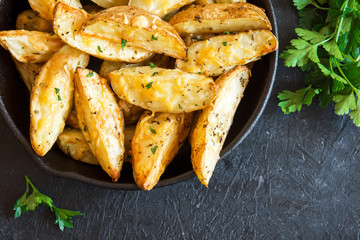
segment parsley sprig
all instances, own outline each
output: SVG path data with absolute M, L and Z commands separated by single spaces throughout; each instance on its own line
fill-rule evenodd
M 41 204 L 50 207 L 51 211 L 54 212 L 56 218 L 55 222 L 59 227 L 62 232 L 66 228 L 73 228 L 72 217 L 74 216 L 83 215 L 85 214 L 78 212 L 80 211 L 75 211 L 57 208 L 53 203 L 53 200 L 47 196 L 39 192 L 37 188 L 33 184 L 27 176 L 25 176 L 26 182 L 26 192 L 15 202 L 14 209 L 15 213 L 14 215 L 15 219 L 19 217 L 24 213 L 28 211 L 34 211 L 36 207 Z M 32 189 L 32 193 L 30 195 L 29 189 L 30 185 Z
M 324 107 L 334 102 L 335 113 L 339 115 L 349 114 L 356 126 L 360 126 L 360 10 L 360 5 L 359 0 L 293 0 L 295 5 L 299 11 L 299 18 L 300 28 L 295 29 L 299 38 L 291 40 L 291 45 L 280 55 L 287 67 L 298 67 L 303 71 L 307 72 L 305 79 L 305 87 L 294 92 L 285 90 L 278 95 L 280 101 L 279 105 L 286 114 L 300 110 L 303 105 L 309 106 L 314 98 L 316 97 L 321 107 Z

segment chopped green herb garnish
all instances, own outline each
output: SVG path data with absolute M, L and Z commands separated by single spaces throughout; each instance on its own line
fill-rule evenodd
M 121 45 L 121 49 L 123 50 L 127 43 L 127 40 L 123 39 L 122 38 Z
M 100 46 L 98 46 L 98 50 L 99 52 L 103 52 L 103 51 Z
M 86 77 L 88 78 L 93 76 L 93 72 L 89 73 Z
M 182 109 L 181 105 L 179 103 L 178 105 L 179 109 Z
M 227 42 L 222 42 L 223 46 L 227 46 Z
M 152 36 L 152 40 L 158 40 L 158 38 L 153 35 Z
M 165 15 L 164 18 L 164 19 L 167 23 L 170 19 L 170 15 Z
M 198 39 L 196 40 L 198 41 L 204 41 L 204 39 L 202 38 Z
M 156 68 L 157 66 L 152 62 L 150 62 L 149 66 L 152 68 Z
M 230 34 L 230 32 L 229 31 L 225 31 L 224 34 Z
M 26 191 L 16 202 L 13 209 L 15 211 L 14 218 L 16 219 L 26 212 L 30 210 L 30 211 L 34 211 L 37 206 L 41 205 L 48 206 L 55 215 L 56 219 L 55 224 L 57 224 L 62 232 L 66 228 L 73 228 L 72 216 L 77 216 L 85 214 L 78 212 L 80 211 L 75 211 L 57 208 L 53 203 L 53 200 L 47 196 L 41 193 L 33 184 L 27 176 L 25 176 L 26 182 Z M 33 189 L 31 195 L 29 192 L 29 185 Z
M 154 134 L 156 134 L 156 132 L 151 126 L 150 124 L 149 127 L 150 131 Z
M 87 130 L 87 125 L 85 125 L 84 128 L 84 132 L 88 131 Z
M 195 106 L 198 106 L 198 104 L 195 104 Z
M 197 74 L 201 74 L 201 72 L 197 72 Z
M 60 89 L 59 88 L 55 88 L 55 93 L 57 94 L 58 100 L 58 101 L 62 101 L 62 99 L 60 95 Z
M 146 89 L 150 89 L 152 86 L 154 82 L 152 82 L 148 83 L 145 87 Z
M 154 156 L 156 152 L 156 151 L 158 147 L 159 146 L 155 146 L 151 148 L 151 152 L 152 152 Z
M 160 73 L 158 72 L 154 72 L 152 76 L 154 76 Z

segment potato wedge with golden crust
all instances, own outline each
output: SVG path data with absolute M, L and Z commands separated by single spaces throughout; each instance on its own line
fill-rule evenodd
M 215 0 L 217 4 L 218 3 L 229 3 L 244 2 L 248 2 L 245 0 Z
M 131 162 L 132 160 L 132 156 L 131 145 L 132 139 L 134 135 L 136 127 L 136 124 L 131 125 L 125 126 L 125 131 L 124 129 L 125 137 L 125 162 Z
M 133 104 L 152 111 L 153 112 L 160 112 L 177 113 L 190 112 L 202 109 L 208 106 L 211 102 L 215 95 L 215 89 L 213 79 L 200 74 L 192 74 L 176 69 L 172 70 L 154 67 L 144 67 L 126 68 L 109 73 L 112 88 L 117 95 L 122 99 Z
M 31 31 L 49 32 L 53 32 L 52 23 L 40 17 L 37 13 L 32 10 L 29 9 L 22 12 L 18 15 L 16 22 L 16 29 L 21 29 Z
M 93 15 L 91 14 L 95 14 L 105 9 L 95 4 L 88 4 L 83 6 L 83 10 L 85 10 L 88 14 Z
M 49 151 L 55 142 L 58 136 L 63 130 L 65 125 L 65 121 L 69 114 L 73 106 L 74 100 L 74 82 L 73 82 L 75 71 L 77 67 L 86 67 L 89 61 L 89 55 L 81 52 L 66 45 L 53 55 L 53 56 L 42 68 L 36 79 L 31 92 L 30 107 L 30 139 L 33 148 L 38 155 L 43 156 Z
M 75 129 L 67 128 L 60 134 L 57 140 L 57 143 L 60 149 L 67 155 L 76 160 L 86 163 L 94 165 L 99 165 L 99 163 L 96 157 L 91 153 L 90 148 L 87 142 L 82 133 L 79 129 Z
M 166 0 L 130 0 L 129 2 L 129 6 L 133 6 L 145 9 L 147 11 L 160 16 L 163 16 L 172 12 L 178 9 L 195 1 L 196 0 L 170 0 L 172 1 Z
M 104 8 L 108 8 L 122 5 L 127 5 L 129 1 L 130 0 L 91 0 L 91 1 Z
M 65 122 L 66 122 L 66 124 L 75 129 L 79 129 L 80 131 L 80 127 L 79 125 L 76 111 L 75 106 L 74 106 L 72 110 L 70 112 Z
M 104 60 L 100 68 L 99 75 L 102 77 L 107 79 L 108 78 L 108 74 L 111 72 L 122 69 L 122 68 L 133 67 L 143 66 L 146 65 L 147 62 L 143 62 L 130 64 L 125 62 L 117 62 Z
M 172 114 L 166 113 L 152 113 L 148 111 L 143 114 L 136 127 L 135 133 L 131 143 L 132 155 L 133 176 L 138 187 L 144 190 L 151 190 L 156 185 L 165 169 L 175 156 L 183 144 L 189 132 L 193 117 L 193 113 Z
M 139 48 L 134 47 L 130 44 L 123 45 L 120 43 L 111 41 L 93 36 L 89 36 L 79 33 L 88 18 L 88 15 L 85 11 L 77 9 L 62 3 L 58 3 L 54 10 L 54 32 L 64 41 L 71 46 L 98 58 L 113 61 L 122 61 L 135 63 L 143 61 L 154 55 L 150 52 Z
M 9 31 L 4 31 L 0 32 L 0 42 L 1 46 L 10 52 L 14 58 L 21 62 L 28 63 L 41 63 L 46 62 L 49 58 L 65 44 L 54 34 L 36 31 L 18 30 L 11 30 Z
M 124 100 L 120 99 L 118 102 L 119 107 L 121 111 L 122 111 L 124 115 L 125 125 L 129 125 L 137 123 L 139 119 L 144 111 L 142 108 L 132 104 Z
M 80 0 L 32 0 L 28 0 L 30 5 L 32 9 L 36 12 L 43 18 L 51 22 L 54 18 L 53 12 L 55 7 L 58 2 L 63 2 L 63 3 L 79 9 L 82 9 L 82 4 L 81 6 Z
M 160 54 L 164 54 L 176 58 L 183 59 L 186 55 L 185 44 L 176 31 L 170 24 L 160 19 L 160 17 L 150 13 L 140 8 L 128 6 L 118 6 L 103 11 L 90 17 L 82 29 L 81 34 L 83 35 L 106 39 L 123 45 L 125 50 L 127 44 L 153 52 Z
M 202 184 L 203 184 L 207 187 L 212 174 L 219 159 L 220 153 L 233 120 L 238 105 L 242 97 L 250 76 L 250 70 L 244 66 L 239 66 L 230 70 L 216 80 L 217 92 L 217 96 L 210 106 L 202 111 L 197 120 L 194 124 L 192 132 L 190 133 L 191 155 L 191 159 L 194 170 Z
M 196 5 L 192 6 L 185 10 L 178 13 L 171 18 L 170 22 L 181 35 L 188 34 L 219 33 L 224 33 L 225 31 L 232 32 L 237 32 L 250 30 L 265 29 L 272 30 L 271 23 L 262 9 L 254 5 L 247 3 L 217 3 L 219 4 Z
M 75 104 L 79 125 L 82 132 L 90 147 L 92 153 L 98 159 L 99 163 L 105 172 L 116 182 L 120 176 L 120 174 L 124 160 L 125 149 L 124 144 L 124 120 L 123 115 L 119 108 L 114 95 L 107 83 L 105 79 L 101 78 L 98 74 L 90 70 L 78 68 L 75 75 Z
M 12 58 L 19 73 L 25 84 L 31 93 L 31 91 L 32 87 L 35 81 L 36 77 L 39 73 L 42 67 L 42 65 L 41 64 L 23 63 L 18 61 L 14 58 Z
M 260 57 L 278 49 L 278 42 L 275 36 L 269 30 L 255 30 L 236 34 L 222 35 L 192 44 L 189 48 L 187 58 L 184 60 L 176 60 L 176 67 L 184 71 L 196 73 L 197 72 L 210 76 L 217 76 L 229 69 L 237 65 L 243 65 L 259 59 Z

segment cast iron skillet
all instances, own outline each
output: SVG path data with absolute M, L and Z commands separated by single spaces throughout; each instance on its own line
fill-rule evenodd
M 15 135 L 26 149 L 31 157 L 40 168 L 53 175 L 81 181 L 95 185 L 109 188 L 129 190 L 139 189 L 134 182 L 132 175 L 132 170 L 130 164 L 125 164 L 121 177 L 117 183 L 113 183 L 101 168 L 74 161 L 61 152 L 57 146 L 54 146 L 52 150 L 44 157 L 37 156 L 31 147 L 29 140 L 29 95 L 28 91 L 17 72 L 8 52 L 0 48 L 0 109 L 3 117 Z M 275 52 L 266 56 L 261 60 L 256 63 L 252 71 L 252 77 L 245 92 L 245 95 L 236 113 L 233 124 L 224 145 L 221 155 L 223 157 L 233 149 L 247 136 L 254 126 L 263 111 L 270 94 L 274 81 L 277 64 L 278 52 Z M 195 176 L 190 161 L 190 148 L 186 143 L 171 164 L 169 165 L 156 187 L 161 187 L 179 182 Z M 0 30 L 8 30 L 15 29 L 15 22 L 17 14 L 23 10 L 30 8 L 26 0 L 6 0 L 0 2 Z M 277 27 L 271 0 L 257 0 L 253 3 L 265 9 L 268 16 L 272 23 L 274 35 L 278 36 Z

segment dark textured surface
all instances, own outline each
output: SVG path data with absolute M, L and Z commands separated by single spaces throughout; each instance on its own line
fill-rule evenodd
M 285 116 L 277 106 L 276 94 L 283 89 L 294 89 L 302 84 L 302 74 L 294 69 L 286 69 L 280 60 L 277 77 L 271 97 L 263 115 L 251 133 L 235 150 L 218 164 L 208 189 L 204 188 L 196 178 L 170 186 L 154 190 L 150 192 L 110 190 L 70 180 L 53 177 L 41 171 L 29 157 L 23 147 L 15 138 L 0 117 L 0 165 L 1 192 L 0 197 L 0 239 L 178 239 L 359 239 L 360 221 L 360 195 L 359 184 L 360 130 L 354 126 L 348 118 L 334 115 L 332 108 L 321 109 L 315 105 L 304 109 L 298 114 Z M 24 174 L 27 174 L 42 192 L 52 197 L 59 207 L 80 210 L 87 214 L 83 217 L 76 217 L 74 221 L 75 228 L 62 232 L 53 224 L 54 220 L 52 214 L 43 207 L 14 221 L 12 208 L 15 201 L 25 190 Z M 280 37 L 280 49 L 284 48 L 294 34 L 297 18 L 290 0 L 272 1 L 275 8 Z

